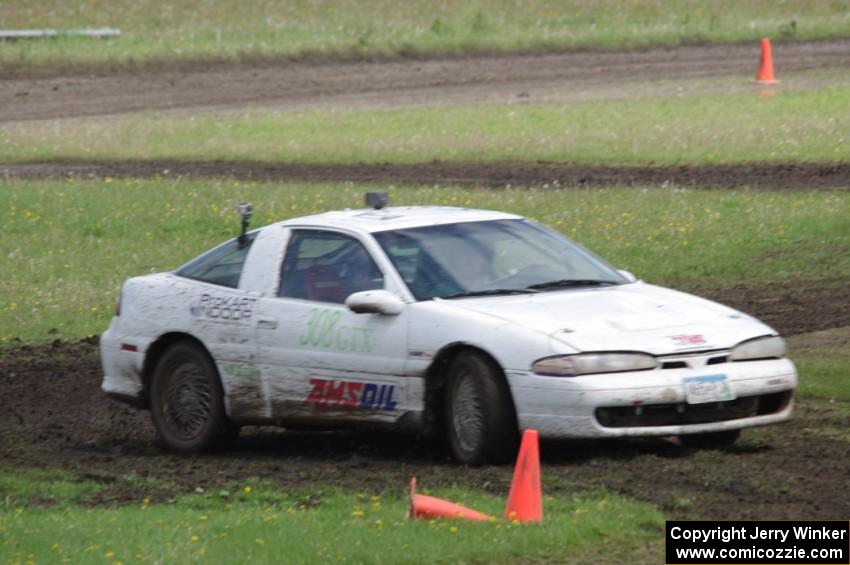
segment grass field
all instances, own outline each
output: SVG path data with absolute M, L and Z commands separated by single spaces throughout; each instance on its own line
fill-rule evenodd
M 794 354 L 794 359 L 799 369 L 807 378 L 801 382 L 800 393 L 812 395 L 828 399 L 835 399 L 850 400 L 850 388 L 847 384 L 847 370 L 850 365 L 850 348 L 846 347 L 819 349 Z
M 845 0 L 825 2 L 756 0 L 751 2 L 681 0 L 674 2 L 667 0 L 597 0 L 465 1 L 455 0 L 390 2 L 373 0 L 363 2 L 298 0 L 282 3 L 255 0 L 242 2 L 197 0 L 169 4 L 158 0 L 99 2 L 66 2 L 58 0 L 36 0 L 4 5 L 2 28 L 48 28 L 67 29 L 106 26 L 120 28 L 124 35 L 114 40 L 57 39 L 46 41 L 22 41 L 0 45 L 0 66 L 24 68 L 39 65 L 61 66 L 70 63 L 125 65 L 155 60 L 321 55 L 351 57 L 359 54 L 448 53 L 476 50 L 533 50 L 587 47 L 611 48 L 688 42 L 753 40 L 765 36 L 787 40 L 847 36 L 850 19 L 850 4 Z
M 491 522 L 405 521 L 407 502 L 403 487 L 397 492 L 379 494 L 351 493 L 333 489 L 285 494 L 275 486 L 249 479 L 225 489 L 178 497 L 164 504 L 152 504 L 146 499 L 139 504 L 115 508 L 87 508 L 83 505 L 93 486 L 60 472 L 35 472 L 26 479 L 0 470 L 0 494 L 16 496 L 0 509 L 0 558 L 4 563 L 45 562 L 103 563 L 225 561 L 238 554 L 241 562 L 313 563 L 323 561 L 355 563 L 508 562 L 520 556 L 543 563 L 572 559 L 599 562 L 615 562 L 657 540 L 663 526 L 663 516 L 651 506 L 596 492 L 567 498 L 546 496 L 544 503 L 545 521 L 537 526 L 502 520 L 505 498 L 464 490 L 441 490 L 430 494 L 474 508 L 493 516 Z M 44 494 L 52 505 L 44 507 L 45 497 L 26 497 L 19 493 Z
M 753 92 L 681 95 L 675 92 L 641 99 L 381 110 L 267 111 L 242 114 L 132 115 L 127 117 L 56 120 L 0 124 L 0 157 L 7 162 L 67 158 L 104 159 L 241 159 L 295 162 L 364 162 L 493 161 L 498 160 L 617 164 L 735 163 L 753 161 L 837 162 L 850 160 L 850 104 L 850 74 L 846 84 L 820 89 L 782 93 L 766 98 Z
M 649 282 L 695 290 L 801 281 L 850 280 L 850 192 L 693 191 L 672 186 L 604 189 L 480 189 L 451 186 L 391 186 L 110 178 L 88 181 L 0 181 L 0 355 L 18 355 L 16 346 L 99 334 L 109 322 L 122 280 L 130 276 L 172 269 L 237 232 L 236 201 L 252 201 L 256 225 L 336 208 L 360 207 L 366 190 L 389 189 L 394 204 L 436 204 L 498 209 L 519 213 L 549 225 Z M 652 95 L 641 98 L 461 107 L 204 114 L 150 114 L 0 124 L 0 163 L 56 159 L 244 159 L 292 162 L 548 161 L 593 164 L 707 164 L 753 162 L 847 162 L 850 157 L 850 76 L 830 76 L 826 88 L 816 70 L 787 82 L 770 97 L 727 82 L 679 92 L 674 84 L 652 84 Z M 315 486 L 291 492 L 247 476 L 224 488 L 157 485 L 172 498 L 106 506 L 96 497 L 104 488 L 148 488 L 141 477 L 116 472 L 110 484 L 54 469 L 21 469 L 0 463 L 0 564 L 38 562 L 108 563 L 209 561 L 302 562 L 660 562 L 664 516 L 658 508 L 572 483 L 544 499 L 546 519 L 542 525 L 518 525 L 498 519 L 484 524 L 404 521 L 405 491 L 362 492 Z M 765 36 L 787 41 L 850 36 L 850 0 L 829 1 L 507 0 L 229 2 L 139 0 L 32 1 L 3 4 L 1 28 L 68 28 L 112 26 L 124 31 L 119 39 L 0 42 L 0 75 L 81 68 L 92 70 L 206 59 L 393 56 L 425 53 L 630 47 L 752 40 Z M 850 360 L 845 329 L 825 336 L 801 336 L 791 349 L 801 375 L 800 395 L 808 410 L 847 411 L 850 391 L 846 376 Z M 499 516 L 505 500 L 482 489 L 441 488 L 432 493 Z M 702 452 L 667 462 L 682 474 L 721 456 Z M 738 457 L 755 466 L 760 430 Z M 839 426 L 816 432 L 844 442 L 850 436 Z M 694 504 L 685 490 L 676 504 Z M 622 473 L 629 473 L 629 458 L 622 458 Z
M 797 365 L 801 375 L 805 375 L 800 384 L 800 392 L 832 402 L 836 400 L 850 400 L 850 384 L 847 379 L 848 367 L 850 367 L 850 328 L 844 327 L 791 338 L 791 355 Z M 850 432 L 845 430 L 844 439 L 850 439 Z
M 41 182 L 7 181 L 0 184 L 8 206 L 0 211 L 0 248 L 8 250 L 0 256 L 0 294 L 8 298 L 0 308 L 0 342 L 40 340 L 59 336 L 72 338 L 101 332 L 107 326 L 121 282 L 129 276 L 172 269 L 236 233 L 238 225 L 234 204 L 249 199 L 257 209 L 254 226 L 330 209 L 362 207 L 362 194 L 374 187 L 353 185 L 249 184 L 229 181 L 120 180 Z M 391 197 L 395 204 L 435 204 L 500 209 L 525 215 L 558 229 L 611 261 L 651 282 L 698 288 L 714 288 L 743 283 L 760 284 L 803 278 L 813 280 L 850 276 L 850 193 L 788 193 L 691 191 L 669 188 L 552 191 L 518 189 L 498 191 L 452 187 L 390 187 Z

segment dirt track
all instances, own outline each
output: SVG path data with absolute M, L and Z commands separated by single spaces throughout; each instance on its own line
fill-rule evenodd
M 15 74 L 34 73 L 39 69 L 0 67 L 0 122 L 127 113 L 145 111 L 203 110 L 220 111 L 275 107 L 298 109 L 342 107 L 461 104 L 495 102 L 624 98 L 701 89 L 757 88 L 751 83 L 758 62 L 758 44 L 746 44 L 665 48 L 612 52 L 578 52 L 547 54 L 510 54 L 456 58 L 406 59 L 383 61 L 321 62 L 277 60 L 245 61 L 239 63 L 203 62 L 155 65 L 101 76 L 81 74 L 69 67 L 66 75 L 49 78 L 14 78 Z M 778 73 L 850 67 L 850 40 L 774 44 L 774 57 Z M 795 88 L 795 80 L 788 80 L 780 88 Z
M 209 111 L 224 112 L 266 108 L 293 110 L 316 108 L 381 107 L 565 100 L 629 98 L 694 91 L 758 90 L 751 80 L 758 55 L 758 45 L 739 44 L 604 52 L 483 55 L 468 57 L 339 62 L 271 60 L 171 63 L 78 76 L 61 75 L 44 78 L 20 76 L 42 71 L 9 68 L 0 71 L 0 122 L 109 115 L 139 112 Z M 168 175 L 190 177 L 229 177 L 248 180 L 468 184 L 487 186 L 537 186 L 557 184 L 573 187 L 664 184 L 710 188 L 827 189 L 850 187 L 850 167 L 846 164 L 798 164 L 764 163 L 712 166 L 590 166 L 538 163 L 455 163 L 437 162 L 409 165 L 370 163 L 343 165 L 332 163 L 310 164 L 244 162 L 149 161 L 137 162 L 87 162 L 79 161 L 0 166 L 0 177 L 112 177 Z M 773 47 L 778 70 L 790 76 L 781 89 L 807 88 L 829 82 L 829 76 L 846 76 L 850 63 L 850 40 L 778 43 Z M 815 79 L 794 73 L 820 69 L 838 70 Z
M 149 415 L 109 400 L 99 391 L 100 370 L 94 342 L 56 343 L 44 347 L 25 346 L 0 351 L 0 455 L 5 467 L 66 469 L 83 481 L 95 481 L 108 486 L 94 501 L 101 504 L 124 503 L 150 497 L 157 502 L 199 487 L 210 490 L 253 477 L 264 478 L 290 490 L 306 486 L 338 486 L 362 492 L 401 491 L 412 473 L 429 486 L 469 486 L 505 495 L 511 474 L 510 466 L 462 469 L 446 460 L 445 452 L 435 444 L 422 444 L 401 436 L 360 433 L 294 433 L 265 428 L 246 428 L 235 450 L 217 455 L 186 457 L 167 453 L 157 444 Z M 845 519 L 850 513 L 850 500 L 844 494 L 850 472 L 850 443 L 828 437 L 822 430 L 849 428 L 850 415 L 845 404 L 805 398 L 798 402 L 796 419 L 784 425 L 748 431 L 736 447 L 726 452 L 694 452 L 664 440 L 543 443 L 543 479 L 547 495 L 572 496 L 581 491 L 601 488 L 657 504 L 672 517 L 719 519 Z M 129 484 L 120 480 L 128 475 L 159 480 Z
M 68 178 L 139 177 L 230 178 L 252 181 L 294 181 L 380 183 L 385 184 L 453 184 L 498 187 L 515 186 L 584 187 L 639 186 L 662 186 L 703 188 L 754 188 L 764 190 L 829 190 L 850 188 L 850 164 L 778 164 L 756 163 L 738 165 L 612 166 L 536 163 L 454 163 L 437 161 L 420 164 L 363 163 L 359 164 L 305 164 L 234 161 L 66 161 L 0 165 L 0 178 Z

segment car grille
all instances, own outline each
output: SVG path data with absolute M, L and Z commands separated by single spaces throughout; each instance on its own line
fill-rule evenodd
M 723 364 L 728 362 L 728 351 L 724 350 L 717 350 L 713 351 L 697 352 L 689 354 L 679 354 L 664 356 L 660 358 L 661 362 L 659 368 L 663 370 L 669 369 L 698 368 L 705 366 Z
M 644 427 L 711 423 L 777 413 L 786 408 L 794 394 L 791 390 L 777 393 L 740 397 L 734 400 L 693 405 L 682 403 L 656 404 L 629 406 L 601 407 L 596 409 L 595 414 L 597 421 L 604 427 L 616 428 L 631 427 Z

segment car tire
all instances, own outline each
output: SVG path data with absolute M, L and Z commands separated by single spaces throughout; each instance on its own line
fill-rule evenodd
M 519 437 L 515 412 L 509 390 L 501 371 L 490 359 L 478 352 L 466 351 L 454 358 L 448 369 L 444 400 L 445 427 L 448 445 L 452 455 L 459 463 L 474 466 L 490 463 L 502 463 L 510 460 L 515 456 Z
M 725 431 L 696 434 L 689 434 L 680 436 L 679 439 L 683 446 L 698 449 L 723 449 L 731 447 L 737 441 L 741 434 L 741 430 L 729 430 Z
M 184 342 L 170 347 L 159 360 L 154 373 L 150 396 L 152 419 L 162 441 L 170 450 L 181 453 L 198 453 L 216 451 L 231 445 L 238 435 L 238 428 L 227 417 L 224 405 L 222 388 L 217 370 L 205 350 L 195 344 Z

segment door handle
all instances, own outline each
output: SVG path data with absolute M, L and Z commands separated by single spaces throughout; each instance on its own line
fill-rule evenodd
M 259 317 L 257 323 L 257 329 L 276 329 L 278 325 L 278 320 L 274 318 L 266 317 Z

